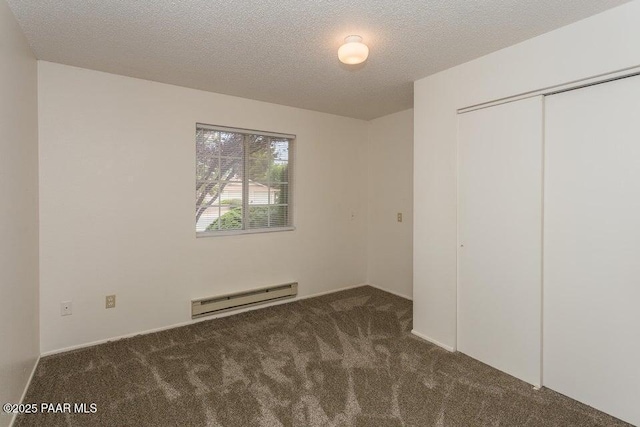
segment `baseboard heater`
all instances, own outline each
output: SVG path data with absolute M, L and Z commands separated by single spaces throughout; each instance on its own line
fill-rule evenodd
M 219 296 L 194 300 L 192 300 L 192 318 L 200 317 L 217 313 L 259 304 L 293 297 L 297 295 L 298 282 L 285 284 L 279 285 Z

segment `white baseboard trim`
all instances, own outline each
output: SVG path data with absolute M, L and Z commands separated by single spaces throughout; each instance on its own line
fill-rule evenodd
M 456 351 L 454 347 L 444 344 L 438 341 L 420 333 L 415 330 L 412 330 L 411 333 L 416 336 L 422 339 L 438 346 L 450 352 L 454 352 Z
M 213 315 L 160 327 L 121 335 L 85 343 L 48 351 L 42 353 L 40 357 L 43 357 L 80 349 L 136 336 L 149 334 L 179 327 L 186 326 L 197 323 L 238 314 L 245 312 L 293 302 L 310 298 L 317 297 L 338 292 L 369 285 L 365 283 L 355 285 L 352 285 L 344 287 L 302 296 L 248 307 L 245 308 Z
M 405 299 L 413 301 L 413 298 L 401 293 L 370 283 L 368 283 L 368 286 L 370 286 L 385 292 L 390 293 Z
M 36 360 L 30 374 L 23 391 L 19 402 L 24 404 L 24 400 L 29 387 L 35 374 L 35 373 L 40 361 L 40 355 Z M 11 421 L 9 423 L 9 427 L 12 427 L 14 423 L 17 416 L 17 412 L 12 415 Z

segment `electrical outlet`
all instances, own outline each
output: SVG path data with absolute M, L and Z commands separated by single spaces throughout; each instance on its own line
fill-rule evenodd
M 105 306 L 107 309 L 112 308 L 114 308 L 116 305 L 116 295 L 109 295 L 107 296 L 106 297 L 106 301 Z
M 397 212 L 397 222 L 402 222 L 403 220 L 403 215 L 400 211 L 398 214 Z
M 63 301 L 60 306 L 61 314 L 61 316 L 65 316 L 73 314 L 72 313 L 72 301 Z

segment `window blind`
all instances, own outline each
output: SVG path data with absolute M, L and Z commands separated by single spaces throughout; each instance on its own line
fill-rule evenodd
M 291 212 L 292 154 L 294 135 L 288 135 L 198 124 L 196 128 L 196 234 L 203 235 L 230 234 L 251 231 L 274 231 L 290 228 L 292 224 Z

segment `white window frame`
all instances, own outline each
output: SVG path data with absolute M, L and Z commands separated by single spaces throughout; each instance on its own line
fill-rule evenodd
M 295 149 L 296 135 L 247 129 L 196 123 L 196 133 L 198 129 L 204 129 L 221 132 L 244 134 L 243 151 L 243 159 L 244 165 L 243 169 L 242 190 L 242 208 L 243 226 L 248 219 L 249 205 L 249 198 L 248 173 L 249 166 L 248 145 L 249 135 L 260 135 L 268 138 L 289 139 L 288 158 L 288 175 L 287 180 L 288 194 L 287 213 L 288 225 L 280 227 L 276 227 L 230 230 L 208 231 L 196 231 L 196 238 L 207 237 L 214 237 L 234 235 L 267 233 L 287 231 L 292 231 L 296 229 L 294 225 L 293 204 L 294 197 L 293 192 L 293 179 L 295 164 Z

